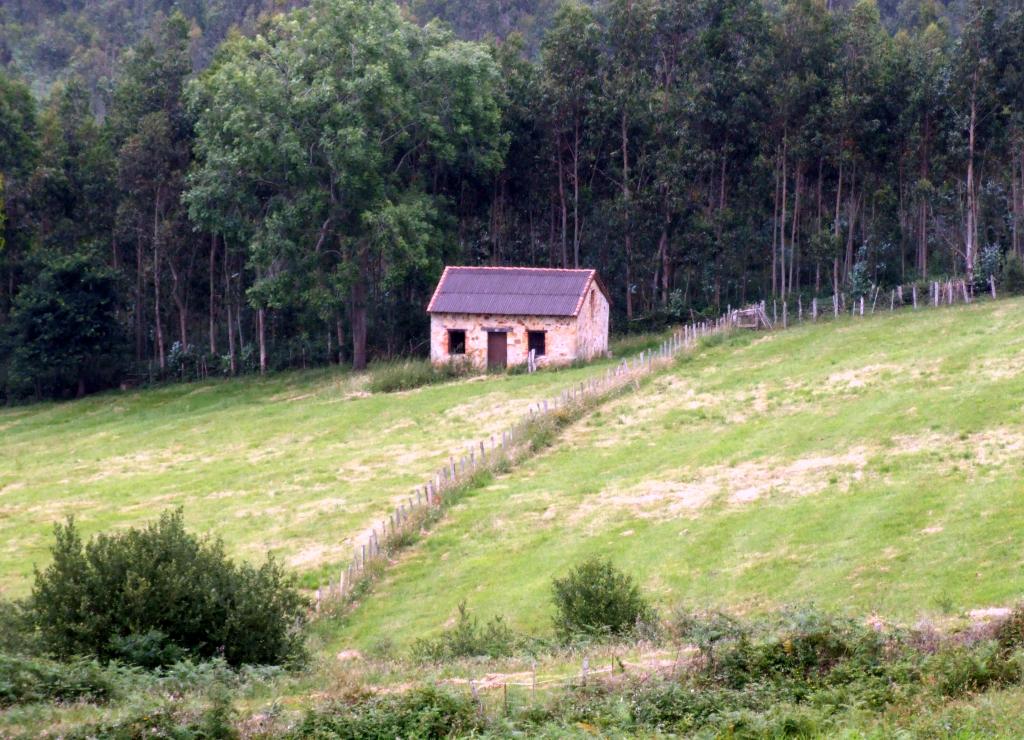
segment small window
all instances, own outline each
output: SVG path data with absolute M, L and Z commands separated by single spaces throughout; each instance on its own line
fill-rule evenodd
M 451 355 L 463 355 L 466 353 L 465 330 L 448 330 L 448 353 Z
M 542 331 L 528 331 L 528 351 L 535 351 L 535 356 L 539 357 L 545 355 L 546 347 L 546 332 Z
M 590 311 L 593 316 L 595 311 L 595 307 L 596 289 L 592 289 L 590 295 Z

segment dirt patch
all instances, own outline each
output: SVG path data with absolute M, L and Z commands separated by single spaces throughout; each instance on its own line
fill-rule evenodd
M 287 557 L 286 564 L 291 567 L 301 569 L 307 569 L 327 563 L 331 563 L 343 561 L 349 553 L 350 547 L 346 546 L 331 546 L 315 543 L 311 543 L 302 549 Z
M 669 472 L 659 479 L 647 480 L 623 490 L 608 489 L 588 499 L 568 518 L 571 524 L 586 522 L 592 524 L 604 514 L 616 511 L 626 511 L 639 518 L 670 519 L 697 515 L 702 508 L 714 501 L 722 501 L 735 506 L 747 505 L 770 495 L 797 496 L 816 494 L 835 484 L 844 491 L 853 480 L 861 479 L 870 451 L 864 447 L 856 447 L 842 454 L 801 458 L 794 461 L 782 461 L 774 457 L 746 462 L 731 466 L 713 466 L 696 471 L 684 470 Z
M 971 369 L 971 375 L 989 380 L 1004 380 L 1019 377 L 1024 373 L 1024 354 L 1018 354 L 1010 357 L 1006 357 L 985 359 L 975 363 Z

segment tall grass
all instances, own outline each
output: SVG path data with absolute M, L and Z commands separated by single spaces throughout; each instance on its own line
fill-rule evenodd
M 371 377 L 367 388 L 374 393 L 389 393 L 413 389 L 424 386 L 443 382 L 468 375 L 473 371 L 469 364 L 453 362 L 437 366 L 428 360 L 401 360 L 376 364 L 371 370 Z

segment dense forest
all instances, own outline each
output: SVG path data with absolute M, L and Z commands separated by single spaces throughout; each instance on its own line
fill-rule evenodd
M 649 326 L 762 298 L 793 300 L 955 274 L 980 288 L 989 276 L 1019 263 L 1024 199 L 1024 2 L 987 0 L 826 3 L 821 0 L 609 0 L 585 3 L 323 0 L 303 4 L 270 0 L 21 0 L 0 12 L 0 224 L 0 386 L 6 399 L 76 395 L 113 385 L 346 361 L 361 369 L 370 358 L 425 351 L 425 303 L 444 263 L 596 267 L 611 289 L 615 327 Z

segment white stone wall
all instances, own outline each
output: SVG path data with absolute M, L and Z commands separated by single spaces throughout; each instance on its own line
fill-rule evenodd
M 591 281 L 579 314 L 579 324 L 577 354 L 580 358 L 588 360 L 606 353 L 608 349 L 609 321 L 610 307 L 607 299 L 595 282 Z
M 528 354 L 528 331 L 546 330 L 546 355 L 537 359 L 539 365 L 571 363 L 577 356 L 577 321 L 575 317 L 555 317 L 433 313 L 431 317 L 431 361 L 438 364 L 462 360 L 467 361 L 479 368 L 486 368 L 488 341 L 486 328 L 507 328 L 511 330 L 506 334 L 507 346 L 507 365 L 525 364 Z M 448 329 L 461 329 L 466 331 L 466 356 L 448 355 Z

